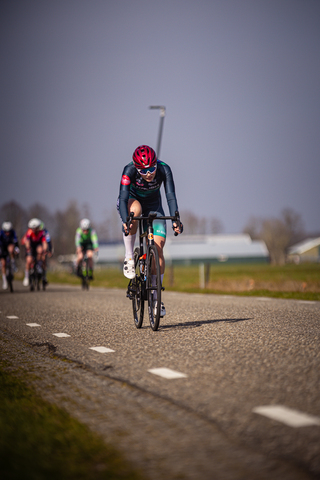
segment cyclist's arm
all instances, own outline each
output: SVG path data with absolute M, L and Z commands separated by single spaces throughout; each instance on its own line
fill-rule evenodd
M 91 230 L 91 239 L 92 245 L 94 250 L 98 250 L 99 247 L 98 242 L 98 238 L 95 230 Z
M 47 253 L 48 249 L 48 245 L 46 240 L 44 236 L 44 239 L 42 241 L 43 253 Z
M 175 192 L 175 187 L 172 173 L 171 168 L 167 165 L 163 165 L 165 175 L 164 182 L 164 187 L 168 205 L 170 216 L 174 216 L 176 211 L 178 211 L 178 205 Z
M 13 243 L 15 247 L 19 247 L 19 244 L 17 236 L 15 230 L 13 230 Z
M 130 194 L 130 187 L 136 170 L 133 164 L 129 164 L 124 168 L 121 179 L 119 193 L 119 212 L 124 225 L 128 216 L 128 202 Z
M 172 173 L 171 168 L 165 164 L 163 165 L 165 174 L 164 183 L 165 192 L 167 200 L 170 216 L 175 216 L 175 212 L 178 212 L 178 205 L 175 192 L 175 187 Z M 180 226 L 173 221 L 172 226 L 176 234 L 182 233 L 183 229 L 182 223 L 180 221 Z
M 28 230 L 25 235 L 24 239 L 24 243 L 25 247 L 27 253 L 29 253 L 31 249 L 31 241 L 30 234 L 31 236 L 31 231 Z
M 81 230 L 79 227 L 76 231 L 75 238 L 75 244 L 76 248 L 80 248 L 81 246 Z

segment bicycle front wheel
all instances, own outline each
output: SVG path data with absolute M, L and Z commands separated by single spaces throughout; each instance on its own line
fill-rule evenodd
M 12 277 L 10 275 L 8 278 L 7 276 L 7 281 L 9 290 L 12 294 L 14 290 L 13 289 Z
M 12 284 L 13 279 L 13 275 L 11 271 L 11 267 L 9 266 L 7 266 L 6 272 L 6 276 L 9 290 L 12 294 L 13 290 L 13 282 Z
M 30 270 L 29 277 L 29 281 L 30 291 L 34 291 L 35 289 L 35 282 L 36 284 L 35 277 L 35 273 L 33 268 L 31 269 Z
M 136 275 L 134 279 L 132 279 L 130 288 L 132 293 L 132 304 L 134 320 L 135 325 L 138 329 L 142 327 L 143 320 L 144 314 L 144 282 L 140 274 L 140 267 L 139 263 L 140 249 L 136 248 L 134 252 L 134 258 Z
M 82 289 L 85 290 L 89 290 L 89 279 L 88 258 L 85 258 L 82 271 Z
M 148 251 L 149 255 L 147 256 L 148 260 L 147 269 L 147 291 L 148 307 L 149 319 L 152 330 L 155 331 L 158 329 L 160 321 L 161 305 L 161 279 L 159 259 L 157 248 L 155 245 L 148 246 Z

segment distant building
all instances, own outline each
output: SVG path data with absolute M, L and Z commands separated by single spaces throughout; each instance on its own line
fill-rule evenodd
M 320 237 L 316 238 L 307 239 L 289 248 L 288 253 L 288 260 L 295 263 L 308 262 L 320 262 Z
M 180 235 L 177 237 L 169 237 L 164 248 L 164 252 L 167 263 L 171 262 L 174 264 L 225 263 L 265 263 L 269 262 L 269 253 L 265 243 L 262 241 L 253 241 L 248 234 L 230 234 L 228 235 Z
M 263 241 L 252 241 L 250 236 L 246 234 L 214 235 L 183 235 L 176 237 L 171 236 L 167 237 L 164 253 L 167 264 L 182 264 L 219 263 L 267 263 L 269 260 L 269 253 L 265 244 Z M 112 244 L 104 244 L 100 245 L 98 263 L 101 264 L 117 265 L 123 262 L 125 252 L 123 242 Z

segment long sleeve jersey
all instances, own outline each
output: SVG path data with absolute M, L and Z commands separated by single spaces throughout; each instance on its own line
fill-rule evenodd
M 169 210 L 171 216 L 174 216 L 178 208 L 172 172 L 170 167 L 165 163 L 158 160 L 155 178 L 150 182 L 145 181 L 132 162 L 125 166 L 121 179 L 119 197 L 119 210 L 122 221 L 125 223 L 128 215 L 128 201 L 130 197 L 138 200 L 141 204 L 143 210 L 154 204 L 156 211 L 156 205 L 162 208 L 160 188 L 163 183 Z
M 0 231 L 0 246 L 2 246 L 6 249 L 9 244 L 15 244 L 13 245 L 18 246 L 18 241 L 16 233 L 14 229 L 12 229 L 8 232 L 10 233 L 7 233 L 3 230 Z
M 98 244 L 98 238 L 96 233 L 95 230 L 90 228 L 87 233 L 84 233 L 80 227 L 78 227 L 76 231 L 75 238 L 75 246 L 78 247 L 82 247 L 86 249 L 98 249 L 99 245 Z

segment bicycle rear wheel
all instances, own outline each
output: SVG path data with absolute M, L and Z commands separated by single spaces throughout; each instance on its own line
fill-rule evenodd
M 12 294 L 13 290 L 13 276 L 11 268 L 11 266 L 8 262 L 6 268 L 6 277 L 8 285 L 9 290 Z M 9 262 L 11 261 L 10 259 Z
M 140 249 L 136 248 L 134 252 L 134 258 L 136 274 L 135 278 L 131 280 L 129 288 L 130 288 L 132 295 L 131 300 L 132 298 L 132 303 L 134 322 L 137 329 L 141 328 L 143 323 L 144 311 L 144 282 L 141 276 L 140 271 L 139 259 L 140 253 Z
M 161 280 L 159 259 L 158 254 L 157 247 L 153 245 L 148 246 L 149 252 L 148 259 L 147 272 L 147 291 L 148 307 L 149 319 L 152 330 L 155 331 L 158 329 L 160 321 L 161 305 Z M 155 279 L 155 284 L 152 284 L 152 271 L 154 271 Z

